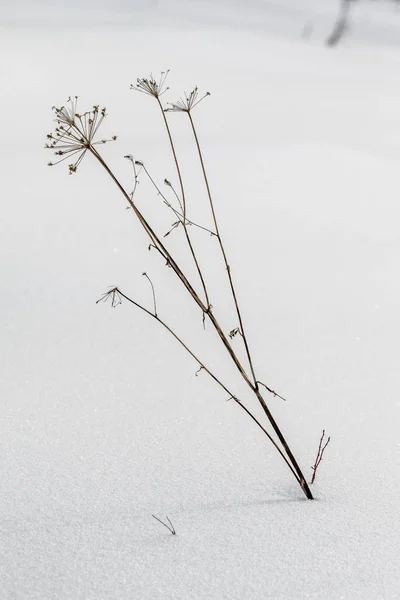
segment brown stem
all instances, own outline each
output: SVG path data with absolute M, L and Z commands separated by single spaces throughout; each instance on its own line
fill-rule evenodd
M 207 308 L 200 298 L 167 249 L 150 226 L 129 195 L 98 152 L 91 146 L 89 149 L 93 155 L 100 163 L 117 186 L 135 213 L 143 227 L 148 234 L 154 246 L 167 261 L 203 312 L 207 312 Z
M 188 245 L 194 262 L 196 266 L 198 274 L 200 278 L 204 293 L 207 307 L 209 307 L 210 303 L 204 278 L 195 252 L 187 229 L 186 210 L 186 199 L 182 176 L 174 145 L 173 139 L 165 113 L 159 97 L 156 98 L 162 114 L 164 123 L 168 136 L 178 176 L 181 191 L 183 207 L 183 226 Z
M 313 472 L 313 475 L 311 480 L 311 484 L 313 484 L 315 480 L 317 471 L 319 465 L 322 460 L 324 452 L 331 439 L 329 436 L 326 443 L 322 447 L 322 445 L 325 435 L 325 430 L 323 430 L 320 440 L 317 454 L 314 465 L 312 468 Z
M 258 420 L 245 406 L 221 381 L 190 349 L 183 341 L 170 327 L 167 323 L 158 316 L 155 312 L 153 313 L 123 293 L 119 288 L 115 288 L 119 295 L 135 306 L 137 307 L 153 318 L 159 323 L 171 334 L 196 362 L 200 365 L 200 369 L 204 370 L 229 396 L 229 398 L 234 400 L 252 419 L 265 434 L 274 446 L 286 463 L 301 486 L 303 484 L 286 457 L 273 438 L 261 424 Z M 115 290 L 111 290 L 112 293 Z
M 175 215 L 182 223 L 183 215 L 183 209 L 181 212 L 175 209 L 167 199 L 165 195 L 161 191 L 157 184 L 154 180 L 144 164 L 142 162 L 141 165 L 148 178 L 156 190 L 163 200 L 163 201 L 168 208 L 170 208 Z M 186 218 L 187 224 L 196 227 L 205 231 L 209 233 L 213 236 L 217 236 L 214 232 L 207 228 Z M 173 189 L 172 184 L 170 189 Z M 175 194 L 177 193 L 173 190 Z
M 187 111 L 188 116 L 190 121 L 197 149 L 204 179 L 215 228 L 222 255 L 226 268 L 230 286 L 239 323 L 241 333 L 254 383 L 254 387 L 258 388 L 257 380 L 244 328 L 243 322 L 231 273 L 226 254 L 220 233 L 217 220 L 213 201 L 202 154 L 195 126 L 190 111 Z
M 254 383 L 250 381 L 240 364 L 237 365 L 242 375 L 255 394 L 265 413 L 275 432 L 283 446 L 298 476 L 299 482 L 307 498 L 312 499 L 313 497 L 311 491 L 301 470 L 291 450 L 259 390 L 259 386 L 252 360 L 244 328 L 240 310 L 230 268 L 220 233 L 217 220 L 213 201 L 206 171 L 200 145 L 194 123 L 190 111 L 187 112 L 191 125 L 197 149 L 208 196 L 214 223 L 221 251 L 225 264 L 232 294 L 239 322 L 240 329 L 253 379 Z M 235 362 L 239 362 L 233 352 L 230 352 L 230 345 L 225 344 L 228 350 Z M 209 315 L 211 319 L 213 315 Z

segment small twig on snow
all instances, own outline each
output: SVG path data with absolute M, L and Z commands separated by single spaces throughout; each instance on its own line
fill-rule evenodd
M 328 438 L 325 444 L 323 445 L 322 446 L 325 435 L 325 430 L 323 430 L 320 440 L 319 445 L 318 451 L 314 465 L 314 466 L 311 467 L 313 471 L 313 475 L 312 477 L 311 484 L 313 484 L 315 480 L 318 467 L 322 460 L 323 455 L 326 448 L 330 441 L 330 435 Z
M 152 517 L 160 523 L 170 531 L 172 535 L 176 535 L 176 532 L 174 527 L 167 515 L 166 518 L 168 522 L 168 524 L 164 522 L 156 516 L 153 513 Z

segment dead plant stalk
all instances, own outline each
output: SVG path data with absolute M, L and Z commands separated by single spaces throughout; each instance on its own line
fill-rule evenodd
M 143 273 L 149 281 L 152 288 L 154 311 L 150 311 L 126 295 L 117 286 L 102 296 L 103 301 L 111 298 L 113 306 L 117 297 L 119 303 L 123 298 L 143 311 L 163 326 L 213 379 L 250 417 L 264 433 L 272 443 L 286 463 L 308 499 L 314 498 L 299 466 L 283 434 L 277 424 L 261 393 L 253 364 L 230 268 L 220 233 L 202 153 L 194 123 L 191 114 L 191 109 L 205 97 L 198 99 L 197 88 L 185 100 L 172 105 L 172 109 L 164 109 L 159 97 L 167 90 L 163 89 L 166 75 L 162 75 L 159 85 L 152 79 L 138 80 L 137 88 L 148 95 L 155 97 L 162 114 L 178 176 L 182 198 L 180 221 L 185 232 L 185 237 L 202 285 L 205 301 L 200 296 L 164 243 L 134 202 L 134 194 L 128 194 L 95 146 L 112 140 L 95 140 L 95 135 L 105 115 L 105 108 L 100 111 L 97 105 L 92 111 L 79 115 L 76 110 L 77 100 L 71 102 L 71 108 L 55 108 L 57 127 L 54 134 L 47 136 L 50 141 L 47 148 L 58 148 L 57 155 L 65 156 L 56 162 L 60 162 L 78 153 L 78 158 L 75 163 L 69 166 L 70 173 L 74 173 L 87 151 L 97 160 L 115 184 L 150 238 L 150 247 L 154 247 L 171 268 L 202 312 L 203 318 L 207 316 L 239 372 L 258 400 L 278 440 L 277 442 L 255 416 L 189 348 L 182 340 L 157 313 L 156 298 L 153 283 L 147 274 Z M 217 237 L 226 268 L 233 300 L 238 318 L 240 336 L 243 341 L 250 370 L 248 374 L 230 341 L 220 325 L 210 300 L 204 276 L 187 229 L 187 203 L 181 170 L 176 153 L 173 139 L 166 115 L 169 110 L 188 113 L 198 153 L 214 224 L 215 233 L 205 228 Z M 135 189 L 137 184 L 137 175 L 134 165 Z M 273 390 L 262 383 L 267 390 L 277 396 Z

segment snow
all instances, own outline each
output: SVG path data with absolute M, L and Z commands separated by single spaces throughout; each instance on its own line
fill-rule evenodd
M 2 256 L 0 410 L 1 414 L 0 595 L 8 599 L 224 599 L 399 599 L 399 402 L 398 335 L 400 322 L 398 168 L 400 149 L 398 12 L 389 2 L 359 2 L 350 34 L 335 50 L 325 48 L 324 42 L 337 2 L 249 2 L 118 2 L 55 3 L 1 3 L 1 178 L 0 251 Z M 288 400 L 266 398 L 309 480 L 322 428 L 332 437 L 314 485 L 315 501 L 306 501 L 283 461 L 250 420 L 204 373 L 194 376 L 197 366 L 158 324 L 125 303 L 114 309 L 95 302 L 111 284 L 151 307 L 151 289 L 141 272 L 151 275 L 162 315 L 254 410 L 260 414 L 210 331 L 203 332 L 201 316 L 154 252 L 114 186 L 88 156 L 72 178 L 64 164 L 49 169 L 42 145 L 52 126 L 51 105 L 61 105 L 70 94 L 79 94 L 82 108 L 101 102 L 109 109 L 103 132 L 119 139 L 101 150 L 129 190 L 132 184 L 126 153 L 144 161 L 159 181 L 176 178 L 159 114 L 152 100 L 128 89 L 132 81 L 169 67 L 170 101 L 195 85 L 212 95 L 194 112 L 224 238 L 259 376 Z M 190 201 L 204 201 L 202 184 L 184 115 L 170 115 L 185 173 Z M 200 233 L 192 233 L 210 273 L 216 311 L 228 297 L 217 276 L 214 240 Z M 143 178 L 138 190 L 139 205 L 166 231 L 173 220 Z M 178 533 L 174 537 L 151 516 L 169 517 Z M 228 332 L 237 325 L 232 311 L 220 309 Z M 314 22 L 311 39 L 301 37 L 306 18 Z M 208 211 L 193 207 L 196 217 L 206 223 Z M 168 240 L 179 248 L 179 231 Z

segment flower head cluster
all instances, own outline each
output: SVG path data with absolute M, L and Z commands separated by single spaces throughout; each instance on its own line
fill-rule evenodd
M 108 291 L 103 294 L 96 302 L 96 304 L 100 303 L 101 302 L 107 302 L 109 299 L 111 302 L 111 307 L 115 307 L 122 303 L 122 297 L 120 291 L 117 287 L 111 287 Z
M 53 133 L 47 135 L 48 142 L 44 148 L 55 150 L 54 154 L 60 158 L 54 162 L 49 162 L 48 165 L 52 166 L 75 156 L 78 156 L 69 166 L 69 174 L 76 173 L 77 168 L 88 150 L 92 149 L 95 145 L 104 144 L 110 141 L 114 141 L 118 138 L 115 136 L 109 139 L 100 139 L 95 142 L 95 138 L 100 126 L 106 115 L 106 109 L 95 105 L 92 110 L 82 113 L 77 113 L 77 102 L 78 98 L 76 95 L 73 99 L 69 98 L 67 105 L 60 108 L 54 107 L 56 127 Z
M 149 79 L 145 78 L 138 78 L 136 84 L 131 84 L 131 89 L 141 92 L 154 97 L 158 98 L 170 88 L 164 86 L 169 73 L 169 70 L 161 72 L 161 74 L 158 83 L 151 74 Z
M 196 106 L 205 98 L 211 94 L 208 92 L 201 97 L 199 97 L 198 87 L 195 87 L 189 95 L 185 93 L 184 97 L 179 99 L 176 103 L 168 103 L 170 106 L 170 108 L 165 109 L 165 112 L 183 112 L 190 113 L 192 109 Z

